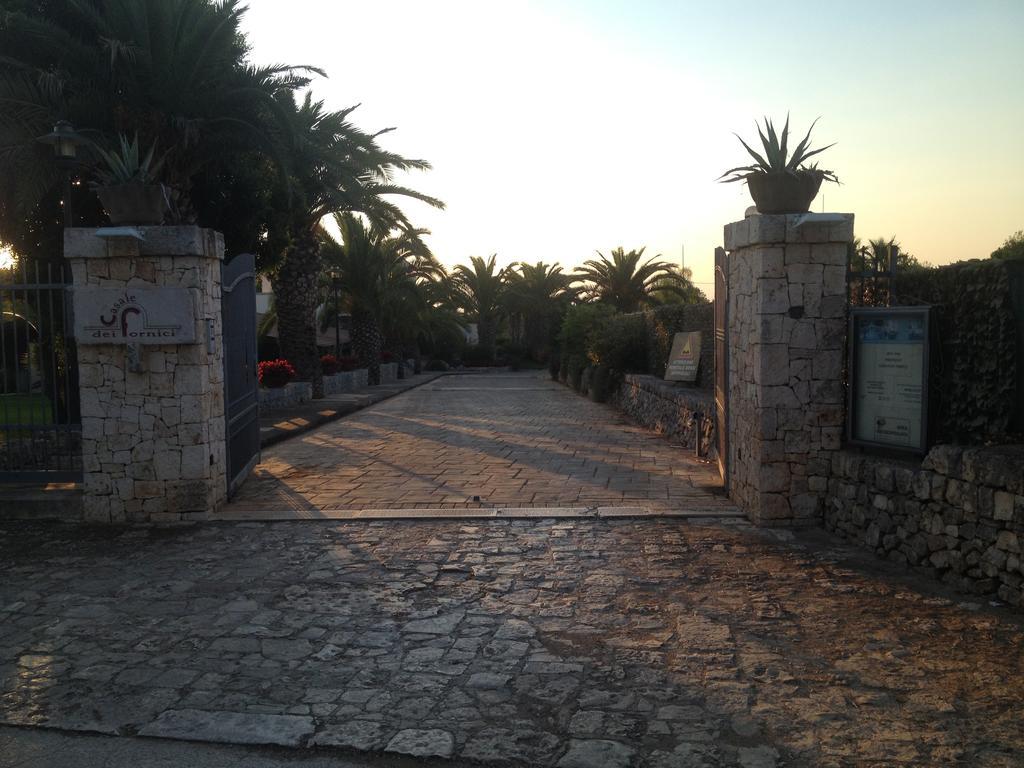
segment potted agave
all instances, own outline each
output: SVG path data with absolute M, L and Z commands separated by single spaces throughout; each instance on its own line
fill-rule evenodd
M 733 168 L 725 172 L 719 179 L 725 183 L 740 181 L 746 182 L 758 212 L 762 214 L 783 214 L 807 212 L 823 181 L 840 182 L 832 171 L 818 168 L 817 163 L 807 164 L 809 158 L 822 152 L 834 145 L 812 150 L 810 146 L 810 134 L 817 120 L 812 125 L 804 139 L 793 150 L 792 156 L 788 155 L 789 121 L 788 115 L 781 134 L 777 134 L 770 120 L 766 116 L 764 132 L 758 125 L 758 132 L 762 143 L 764 154 L 757 153 L 737 134 L 738 138 L 746 150 L 755 160 L 755 164 Z
M 163 163 L 163 157 L 154 160 L 155 143 L 141 160 L 137 134 L 130 143 L 125 136 L 121 134 L 118 149 L 109 151 L 97 146 L 96 151 L 103 163 L 102 167 L 96 169 L 94 187 L 103 206 L 113 224 L 160 225 L 169 206 L 167 188 L 156 180 Z

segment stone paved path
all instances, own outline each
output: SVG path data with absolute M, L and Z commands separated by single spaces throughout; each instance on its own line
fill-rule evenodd
M 171 529 L 84 529 L 11 523 L 0 526 L 0 723 L 246 743 L 259 742 L 453 757 L 455 764 L 655 768 L 683 766 L 1019 766 L 1024 749 L 1024 640 L 1018 616 L 957 602 L 821 538 L 786 541 L 783 534 L 754 530 L 740 521 L 629 519 L 235 523 Z
M 687 451 L 654 434 L 627 423 L 612 407 L 596 404 L 549 380 L 546 372 L 447 376 L 310 433 L 265 450 L 262 462 L 225 513 L 227 518 L 252 517 L 267 511 L 437 508 L 642 506 L 653 512 L 727 513 L 736 511 L 726 498 L 707 492 L 720 485 L 717 472 L 711 465 L 692 461 Z

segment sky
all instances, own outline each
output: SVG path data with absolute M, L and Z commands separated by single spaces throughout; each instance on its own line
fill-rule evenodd
M 855 213 L 858 237 L 895 236 L 905 250 L 934 265 L 987 256 L 1024 222 L 1024 0 L 759 2 L 638 0 L 371 0 L 250 0 L 245 23 L 255 63 L 313 64 L 327 71 L 312 87 L 330 109 L 362 104 L 351 116 L 363 129 L 398 128 L 381 141 L 391 150 L 430 161 L 434 169 L 409 175 L 402 183 L 446 201 L 444 212 L 413 201 L 401 204 L 416 226 L 430 229 L 433 252 L 448 265 L 497 252 L 499 263 L 556 261 L 569 268 L 621 245 L 692 267 L 696 283 L 711 295 L 714 252 L 726 223 L 742 218 L 750 200 L 744 185 L 716 183 L 723 171 L 748 160 L 734 133 L 756 142 L 755 120 L 767 115 L 802 134 L 817 117 L 813 145 L 837 144 L 819 156 L 822 166 L 836 171 L 842 185 L 825 184 L 811 209 Z

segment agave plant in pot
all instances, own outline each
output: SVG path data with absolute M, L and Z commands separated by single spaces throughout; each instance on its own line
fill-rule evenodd
M 163 162 L 163 157 L 154 160 L 156 145 L 151 146 L 147 153 L 141 157 L 137 135 L 129 142 L 126 136 L 120 135 L 118 149 L 108 150 L 96 145 L 95 150 L 102 162 L 101 167 L 94 169 L 94 187 L 112 223 L 117 224 L 157 225 L 162 223 L 164 215 L 168 207 L 168 196 L 166 187 L 157 181 Z
M 757 126 L 764 151 L 763 155 L 753 150 L 740 136 L 736 136 L 756 162 L 751 165 L 736 167 L 725 172 L 719 179 L 726 183 L 740 181 L 745 181 L 759 213 L 766 214 L 806 213 L 824 180 L 840 183 L 833 171 L 818 168 L 817 163 L 806 164 L 809 158 L 824 151 L 833 145 L 811 150 L 810 135 L 817 120 L 812 125 L 804 139 L 797 145 L 790 157 L 788 150 L 789 120 L 788 115 L 781 134 L 777 134 L 772 123 L 766 116 L 764 130 Z

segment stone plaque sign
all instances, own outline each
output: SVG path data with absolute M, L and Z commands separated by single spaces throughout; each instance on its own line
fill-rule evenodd
M 852 443 L 925 452 L 927 445 L 928 308 L 911 308 L 855 309 L 851 312 L 851 352 L 849 432 Z
M 696 382 L 700 360 L 702 336 L 701 332 L 681 332 L 675 334 L 673 344 L 666 368 L 665 381 Z
M 187 288 L 138 288 L 137 289 L 75 288 L 73 296 L 75 338 L 79 344 L 191 344 L 196 342 L 196 326 L 193 300 Z

